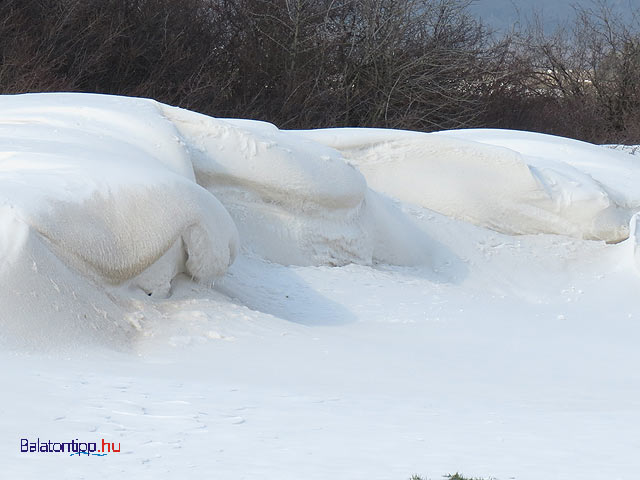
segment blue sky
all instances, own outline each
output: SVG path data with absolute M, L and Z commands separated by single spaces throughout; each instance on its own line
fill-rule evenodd
M 542 13 L 545 19 L 545 26 L 552 27 L 572 17 L 573 12 L 572 5 L 579 5 L 587 7 L 594 3 L 590 0 L 479 0 L 475 0 L 470 8 L 473 13 L 483 18 L 484 22 L 495 28 L 507 29 L 518 20 L 519 15 L 524 18 L 531 15 L 534 8 Z M 630 6 L 640 7 L 640 0 L 610 0 L 610 4 L 620 9 Z

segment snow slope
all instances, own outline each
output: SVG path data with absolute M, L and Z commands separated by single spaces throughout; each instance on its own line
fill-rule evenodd
M 214 119 L 147 100 L 77 94 L 0 96 L 0 354 L 4 395 L 0 396 L 0 455 L 7 478 L 213 478 L 406 479 L 415 472 L 433 479 L 455 472 L 501 479 L 634 479 L 639 466 L 636 432 L 640 424 L 638 360 L 640 257 L 637 205 L 640 164 L 634 156 L 578 142 L 522 132 L 454 131 L 435 134 L 359 129 L 287 132 L 262 122 Z M 121 444 L 121 452 L 102 457 L 20 452 L 21 439 L 104 441 Z

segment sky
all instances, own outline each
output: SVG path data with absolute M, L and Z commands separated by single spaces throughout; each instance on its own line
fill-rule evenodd
M 594 3 L 590 0 L 475 0 L 470 7 L 471 12 L 481 17 L 487 25 L 499 29 L 508 29 L 520 18 L 524 19 L 534 11 L 541 12 L 545 21 L 545 27 L 551 28 L 564 21 L 572 18 L 573 12 L 573 5 L 588 7 Z M 615 8 L 622 9 L 629 6 L 640 7 L 640 0 L 610 0 L 610 4 Z

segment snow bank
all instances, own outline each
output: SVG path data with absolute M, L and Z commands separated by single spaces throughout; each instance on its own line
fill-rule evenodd
M 85 320 L 97 331 L 114 328 L 119 331 L 141 328 L 135 304 L 142 296 L 169 296 L 173 279 L 181 273 L 207 285 L 225 273 L 238 252 L 240 237 L 245 248 L 271 261 L 299 265 L 342 265 L 348 263 L 426 263 L 429 258 L 427 238 L 389 201 L 370 191 L 362 174 L 346 163 L 337 150 L 280 131 L 273 125 L 254 121 L 220 120 L 143 99 L 81 94 L 35 94 L 0 97 L 0 284 L 6 287 L 0 293 L 2 331 L 21 331 L 20 317 L 48 319 L 66 336 Z M 65 307 L 51 299 L 63 295 Z M 79 305 L 72 308 L 70 298 Z
M 243 244 L 246 248 L 271 261 L 287 265 L 343 265 L 347 263 L 425 263 L 428 257 L 427 248 L 416 246 L 415 228 L 407 221 L 393 219 L 403 214 L 368 191 L 365 179 L 356 169 L 346 163 L 337 150 L 281 131 L 271 124 L 251 120 L 217 119 L 174 107 L 162 106 L 163 114 L 174 123 L 189 146 L 197 182 L 220 199 L 235 221 Z
M 220 203 L 196 184 L 188 154 L 173 126 L 160 115 L 155 103 L 146 100 L 90 95 L 57 94 L 1 97 L 0 132 L 2 159 L 0 166 L 0 193 L 3 205 L 12 205 L 30 227 L 48 240 L 56 251 L 85 273 L 97 276 L 113 284 L 119 284 L 138 275 L 164 255 L 177 242 L 184 242 L 186 271 L 198 279 L 209 281 L 225 272 L 235 253 L 236 233 L 233 223 Z M 172 262 L 180 263 L 177 254 Z
M 191 147 L 192 160 L 198 183 L 219 198 L 237 223 L 244 246 L 272 261 L 285 264 L 311 265 L 316 264 L 342 264 L 350 262 L 371 262 L 372 243 L 363 225 L 363 201 L 366 189 L 366 181 L 355 169 L 347 165 L 334 150 L 312 145 L 283 134 L 274 126 L 261 122 L 220 120 L 177 108 L 163 107 L 164 115 L 174 123 Z
M 2 268 L 0 272 L 2 320 L 5 324 L 17 317 L 44 318 L 55 314 L 57 293 L 47 296 L 32 278 L 31 270 L 47 276 L 59 287 L 62 282 L 70 292 L 83 291 L 80 301 L 84 306 L 98 303 L 111 304 L 108 291 L 111 286 L 139 287 L 148 294 L 169 292 L 171 278 L 182 271 L 201 281 L 210 282 L 224 273 L 236 254 L 237 234 L 235 225 L 219 201 L 196 183 L 188 152 L 175 127 L 162 116 L 156 103 L 148 100 L 77 94 L 41 94 L 0 97 L 0 207 L 2 211 Z M 104 317 L 104 324 L 118 323 L 122 315 L 118 308 L 90 307 L 92 317 Z M 32 292 L 33 297 L 15 296 L 15 292 Z M 20 309 L 28 309 L 32 315 L 20 315 Z M 44 262 L 48 266 L 43 274 L 40 264 Z M 146 271 L 153 266 L 152 274 Z
M 640 204 L 640 164 L 637 159 L 623 152 L 602 147 L 577 140 L 536 133 L 511 130 L 481 129 L 469 129 L 438 132 L 433 134 L 447 137 L 468 140 L 484 144 L 508 148 L 521 154 L 528 164 L 540 168 L 556 169 L 561 173 L 585 175 L 602 188 L 614 203 L 622 207 L 637 208 Z M 576 183 L 580 184 L 582 179 L 578 177 Z
M 582 142 L 533 133 L 492 130 L 465 130 L 440 132 L 432 134 L 378 129 L 328 129 L 312 131 L 296 131 L 291 133 L 337 149 L 364 174 L 371 187 L 403 201 L 414 203 L 441 213 L 507 234 L 527 234 L 550 233 L 615 242 L 628 237 L 628 223 L 633 212 L 640 209 L 640 165 L 627 155 Z
M 145 315 L 153 316 L 153 297 L 171 295 L 172 281 L 180 275 L 209 285 L 225 273 L 242 247 L 245 251 L 284 265 L 344 265 L 349 263 L 411 265 L 457 265 L 461 262 L 445 243 L 386 195 L 508 234 L 553 233 L 616 241 L 629 235 L 629 220 L 640 204 L 640 168 L 628 155 L 569 140 L 519 132 L 455 131 L 436 134 L 374 129 L 335 129 L 293 132 L 281 131 L 269 123 L 246 120 L 217 119 L 144 99 L 81 94 L 36 94 L 0 97 L 0 271 L 1 333 L 19 337 L 29 332 L 19 318 L 40 318 L 42 335 L 72 337 L 80 325 L 91 325 L 92 331 L 116 331 L 128 338 L 143 328 Z

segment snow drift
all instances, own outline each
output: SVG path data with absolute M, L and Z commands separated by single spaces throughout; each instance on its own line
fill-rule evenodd
M 197 182 L 218 198 L 227 209 L 239 228 L 242 246 L 271 261 L 287 265 L 343 265 L 349 263 L 369 264 L 378 262 L 408 264 L 427 263 L 429 258 L 429 239 L 409 222 L 388 202 L 369 190 L 362 174 L 346 163 L 337 150 L 288 134 L 265 122 L 234 119 L 216 119 L 178 108 L 162 105 L 163 113 L 176 127 L 188 145 Z M 396 221 L 381 221 L 380 215 L 390 208 L 395 212 Z
M 153 314 L 153 297 L 169 297 L 177 277 L 210 285 L 226 273 L 239 251 L 285 265 L 395 264 L 400 265 L 463 265 L 446 244 L 390 197 L 507 234 L 552 233 L 617 242 L 627 237 L 632 214 L 640 209 L 640 170 L 629 155 L 578 142 L 535 134 L 478 130 L 442 132 L 438 134 L 369 129 L 338 129 L 286 132 L 264 122 L 232 119 L 217 119 L 145 99 L 82 94 L 34 94 L 0 97 L 0 292 L 2 332 L 15 336 L 27 335 L 22 318 L 40 319 L 42 336 L 47 337 L 53 324 L 58 335 L 69 336 L 81 325 L 90 325 L 93 331 L 116 331 L 127 337 L 140 330 L 145 317 Z
M 191 148 L 194 169 L 198 183 L 222 201 L 238 225 L 243 242 L 248 248 L 272 261 L 285 264 L 341 264 L 354 262 L 371 263 L 373 244 L 366 227 L 364 198 L 366 189 L 366 182 L 360 173 L 345 163 L 335 150 L 282 134 L 275 126 L 260 122 L 219 120 L 177 108 L 163 107 L 164 114 L 174 123 Z
M 181 271 L 201 281 L 211 282 L 226 271 L 237 252 L 237 232 L 234 223 L 219 201 L 196 183 L 187 150 L 174 126 L 161 115 L 156 103 L 146 100 L 90 95 L 55 94 L 44 95 L 7 96 L 0 98 L 0 197 L 2 228 L 0 284 L 3 323 L 14 325 L 27 318 L 56 324 L 61 316 L 71 329 L 75 322 L 90 319 L 98 330 L 125 327 L 122 302 L 114 299 L 112 287 L 131 287 L 141 289 L 148 294 L 166 292 L 173 277 Z M 75 301 L 79 308 L 70 307 Z
M 260 122 L 218 120 L 144 99 L 80 94 L 36 94 L 0 97 L 0 201 L 2 226 L 0 283 L 9 286 L 0 293 L 3 308 L 3 320 L 6 325 L 22 317 L 54 318 L 59 310 L 64 318 L 71 310 L 51 304 L 51 296 L 34 287 L 33 271 L 49 278 L 56 293 L 60 281 L 70 289 L 65 294 L 88 308 L 74 316 L 75 320 L 93 318 L 96 329 L 132 326 L 122 320 L 137 295 L 169 296 L 172 282 L 180 273 L 209 285 L 225 273 L 240 249 L 238 229 L 244 248 L 277 263 L 308 265 L 385 262 L 424 263 L 429 250 L 419 244 L 426 236 L 405 219 L 393 220 L 394 205 L 368 190 L 363 175 L 345 162 L 336 150 L 282 133 L 274 126 Z M 33 293 L 32 298 L 13 295 L 12 291 Z
M 627 238 L 630 216 L 640 208 L 640 167 L 630 155 L 582 142 L 545 135 L 524 132 L 489 130 L 468 130 L 437 132 L 432 134 L 378 129 L 327 129 L 312 131 L 297 131 L 292 133 L 337 149 L 364 174 L 370 186 L 403 201 L 417 204 L 444 214 L 507 234 L 527 234 L 548 233 L 615 242 Z
M 175 249 L 173 258 L 165 260 L 201 280 L 209 281 L 224 273 L 235 255 L 237 238 L 234 224 L 221 204 L 193 181 L 193 173 L 188 155 L 172 125 L 161 116 L 152 102 L 135 99 L 125 101 L 116 97 L 65 95 L 3 97 L 0 118 L 0 140 L 3 152 L 0 167 L 0 193 L 3 205 L 13 207 L 18 217 L 49 242 L 52 249 L 82 272 L 114 284 L 120 284 L 137 276 L 172 249 L 173 244 L 183 243 L 183 253 Z M 81 98 L 84 102 L 71 108 Z M 184 253 L 184 263 L 179 258 Z
M 3 377 L 3 466 L 8 478 L 64 477 L 69 468 L 91 478 L 112 478 L 126 471 L 133 477 L 175 478 L 187 464 L 191 477 L 237 478 L 241 475 L 272 478 L 408 478 L 414 471 L 432 479 L 457 470 L 482 477 L 575 479 L 633 478 L 638 466 L 634 425 L 640 425 L 637 292 L 640 288 L 640 214 L 629 215 L 637 208 L 638 160 L 569 140 L 518 132 L 470 131 L 435 134 L 371 130 L 282 131 L 264 122 L 213 119 L 141 99 L 54 94 L 0 97 L 0 345 Z M 22 453 L 17 444 L 23 438 L 103 440 L 122 444 L 122 453 L 101 459 L 102 466 L 58 455 Z M 516 233 L 566 232 L 579 237 L 630 238 L 615 245 L 556 235 L 509 236 L 452 217 Z M 7 343 L 66 350 L 64 356 L 7 352 Z M 129 350 L 126 354 L 94 347 L 96 343 Z M 422 206 L 439 204 L 451 217 Z M 357 445 L 345 455 L 343 444 Z

